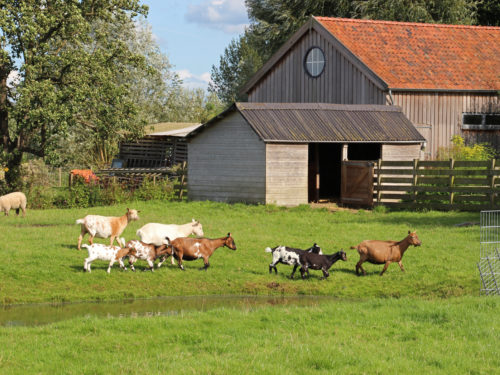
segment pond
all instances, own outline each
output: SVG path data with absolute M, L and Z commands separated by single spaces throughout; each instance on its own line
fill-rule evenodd
M 174 315 L 189 311 L 206 311 L 218 308 L 227 308 L 248 310 L 263 306 L 279 305 L 284 306 L 316 306 L 325 301 L 333 300 L 333 297 L 317 296 L 182 296 L 178 297 L 167 297 L 151 299 L 138 299 L 121 301 L 69 303 L 59 304 L 39 304 L 0 306 L 0 326 L 33 326 L 47 324 L 79 317 L 129 317 Z

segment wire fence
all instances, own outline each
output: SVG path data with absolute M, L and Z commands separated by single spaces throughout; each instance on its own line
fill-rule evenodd
M 480 259 L 478 265 L 481 281 L 480 294 L 489 295 L 500 295 L 500 211 L 496 210 L 491 210 L 489 211 L 481 211 L 480 222 Z

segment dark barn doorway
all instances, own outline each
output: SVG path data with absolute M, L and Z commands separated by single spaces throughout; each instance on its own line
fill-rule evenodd
M 338 143 L 311 143 L 309 146 L 309 159 L 308 164 L 309 168 L 308 179 L 308 198 L 309 202 L 329 201 L 339 202 L 341 193 L 341 177 L 343 148 L 344 144 Z M 351 143 L 347 145 L 347 160 L 370 160 L 374 161 L 380 159 L 382 146 L 380 143 Z
M 321 200 L 338 200 L 340 196 L 340 188 L 342 151 L 343 145 L 335 143 L 315 143 L 309 145 L 309 201 L 317 202 Z

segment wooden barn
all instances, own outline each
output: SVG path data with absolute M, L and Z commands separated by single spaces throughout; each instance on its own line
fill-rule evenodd
M 244 87 L 249 102 L 284 103 L 317 103 L 397 105 L 426 139 L 426 158 L 435 158 L 440 147 L 449 145 L 451 137 L 457 133 L 470 142 L 488 142 L 500 151 L 500 27 L 485 27 L 453 25 L 410 23 L 319 17 L 313 17 L 301 27 Z
M 228 202 L 264 203 L 292 206 L 325 199 L 339 199 L 345 192 L 344 186 L 353 186 L 359 188 L 362 184 L 357 174 L 344 173 L 345 160 L 350 160 L 352 169 L 364 166 L 367 160 L 406 160 L 419 157 L 424 139 L 398 107 L 382 105 L 344 105 L 321 103 L 236 103 L 228 109 L 188 135 L 188 195 L 190 200 L 210 200 Z M 373 176 L 362 176 L 367 188 L 373 187 Z M 370 204 L 373 198 L 371 192 L 368 196 Z

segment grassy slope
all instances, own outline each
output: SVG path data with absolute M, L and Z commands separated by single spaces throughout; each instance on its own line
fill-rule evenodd
M 168 317 L 95 319 L 91 318 L 76 319 L 47 326 L 35 327 L 0 328 L 0 347 L 4 348 L 0 357 L 0 373 L 6 374 L 46 373 L 55 374 L 106 374 L 110 373 L 151 374 L 236 374 L 311 374 L 496 374 L 500 366 L 498 343 L 500 320 L 500 300 L 492 298 L 462 297 L 429 301 L 410 299 L 372 299 L 355 303 L 346 301 L 330 302 L 313 307 L 268 307 L 246 310 L 216 309 L 204 313 L 190 312 Z
M 344 297 L 420 297 L 429 298 L 478 294 L 479 282 L 476 265 L 479 247 L 479 227 L 455 227 L 454 224 L 466 221 L 478 221 L 478 214 L 462 213 L 412 213 L 332 212 L 306 207 L 284 209 L 275 207 L 235 205 L 201 202 L 187 203 L 141 202 L 130 206 L 141 210 L 141 220 L 129 225 L 124 234 L 126 239 L 135 238 L 135 231 L 147 222 L 186 223 L 194 217 L 202 222 L 206 237 L 214 238 L 232 232 L 238 248 L 236 252 L 223 248 L 217 250 L 211 259 L 211 268 L 206 272 L 199 272 L 202 261 L 186 262 L 186 273 L 170 265 L 153 273 L 121 272 L 116 264 L 110 275 L 105 272 L 107 263 L 95 260 L 91 275 L 82 271 L 86 250 L 77 251 L 75 246 L 80 227 L 73 222 L 88 213 L 111 215 L 118 215 L 125 211 L 126 206 L 105 207 L 88 209 L 29 211 L 26 218 L 0 217 L 0 241 L 3 260 L 0 264 L 0 303 L 13 303 L 116 299 L 127 297 L 150 297 L 167 295 L 220 294 L 320 294 Z M 264 252 L 264 247 L 282 244 L 305 248 L 316 242 L 328 253 L 354 245 L 365 239 L 402 239 L 409 229 L 416 229 L 423 247 L 409 249 L 403 260 L 407 271 L 404 275 L 396 264 L 391 265 L 383 277 L 377 277 L 382 267 L 366 264 L 368 277 L 357 277 L 354 273 L 355 264 L 359 258 L 355 250 L 347 250 L 348 261 L 334 264 L 332 275 L 328 281 L 319 281 L 320 272 L 312 271 L 313 276 L 308 280 L 289 280 L 290 266 L 278 265 L 279 275 L 268 275 L 269 254 Z

